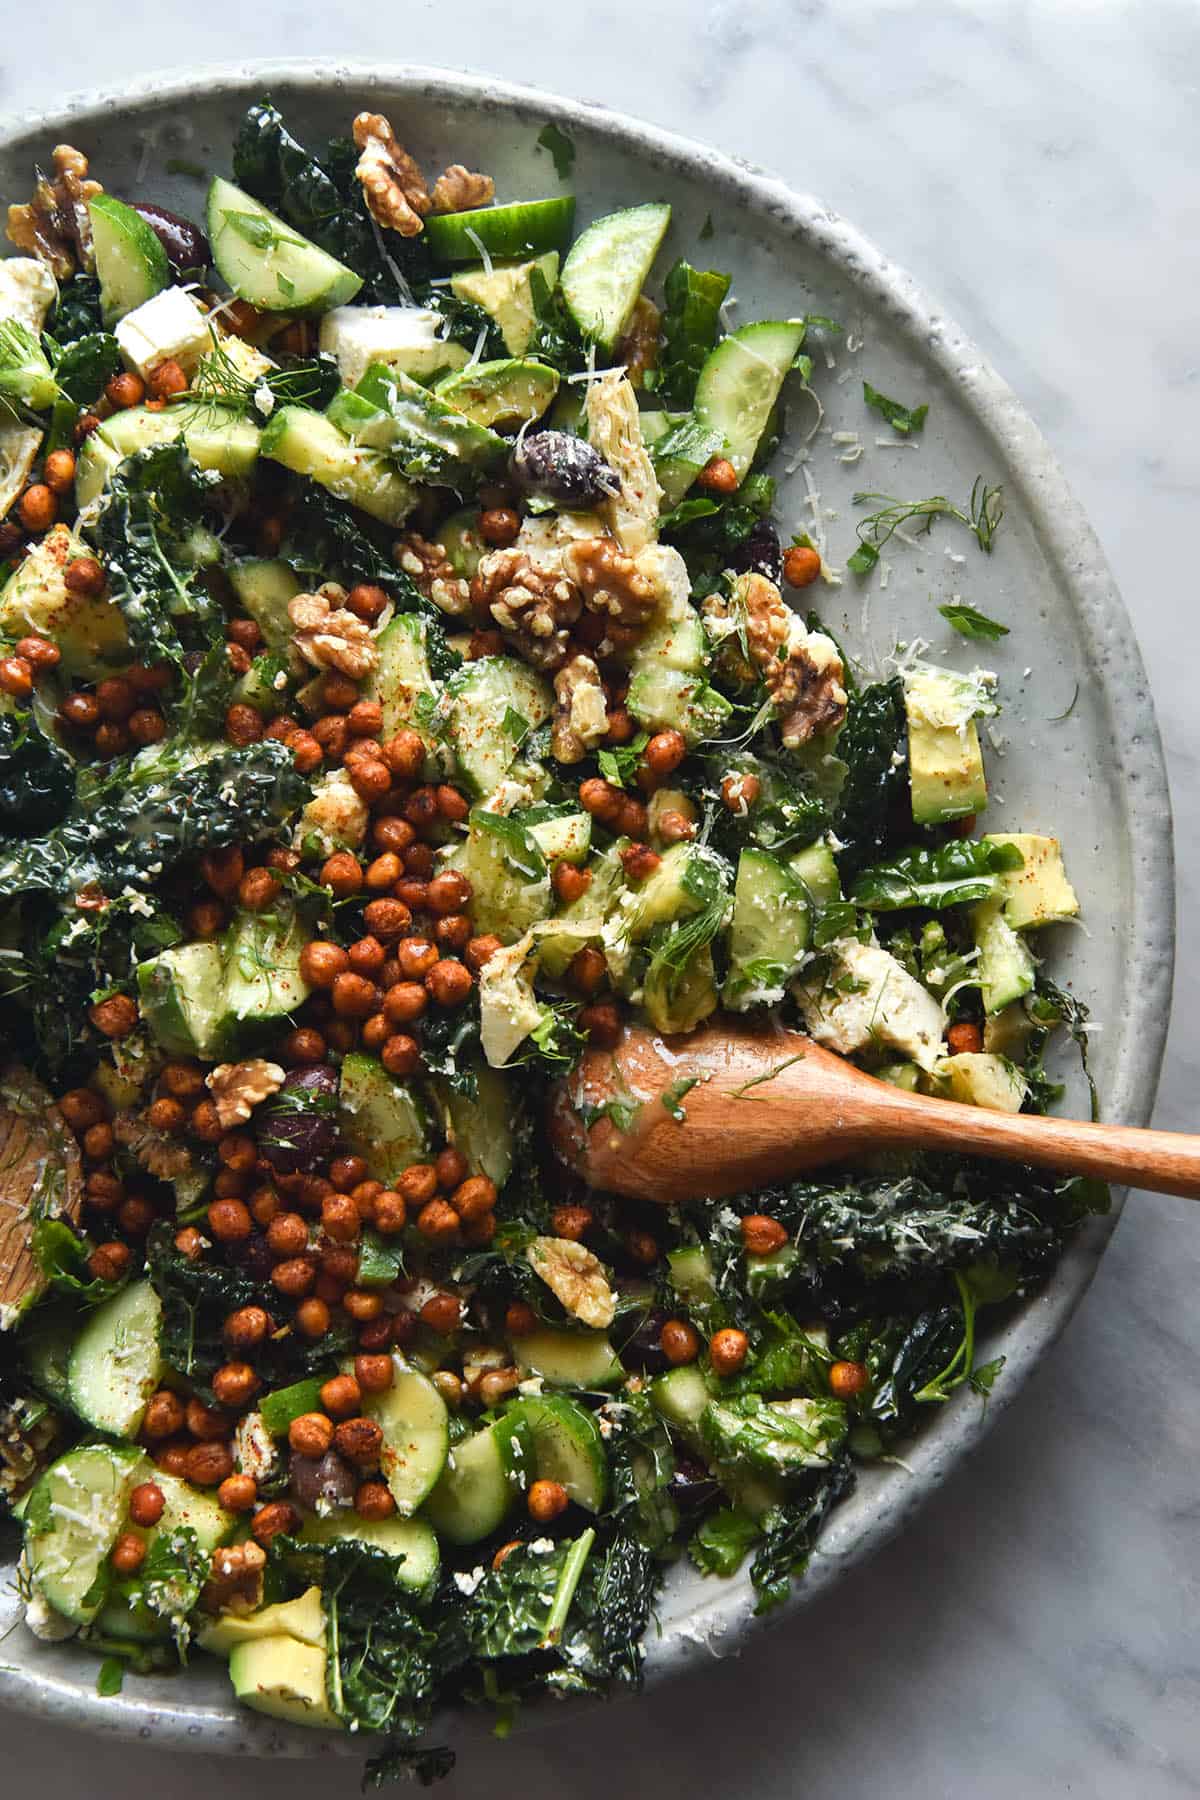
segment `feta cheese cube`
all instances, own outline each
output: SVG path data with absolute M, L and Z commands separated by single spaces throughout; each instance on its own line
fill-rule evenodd
M 50 307 L 53 303 L 57 292 L 57 285 L 52 274 L 45 264 L 34 258 L 10 257 L 0 261 L 0 320 L 16 319 L 38 333 L 42 330 Z
M 164 361 L 175 360 L 187 371 L 194 367 L 202 355 L 213 346 L 212 329 L 205 314 L 193 298 L 181 288 L 168 287 L 126 315 L 115 327 L 115 335 L 126 365 L 144 378 Z
M 332 309 L 320 321 L 319 348 L 336 359 L 344 385 L 354 387 L 373 361 L 399 369 L 421 381 L 441 370 L 463 367 L 469 357 L 465 347 L 439 337 L 443 321 L 437 312 L 416 307 L 349 305 Z

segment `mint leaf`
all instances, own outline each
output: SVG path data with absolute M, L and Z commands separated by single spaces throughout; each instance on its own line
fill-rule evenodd
M 967 603 L 950 603 L 939 607 L 939 612 L 955 630 L 966 638 L 996 641 L 1009 634 L 1009 628 L 985 615 Z
M 863 397 L 866 404 L 881 413 L 885 420 L 898 432 L 905 435 L 921 429 L 928 412 L 928 404 L 922 404 L 910 409 L 901 403 L 884 395 L 864 379 L 863 386 Z

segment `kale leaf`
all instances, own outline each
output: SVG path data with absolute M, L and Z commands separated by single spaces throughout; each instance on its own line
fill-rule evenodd
M 856 1477 L 848 1457 L 842 1457 L 813 1483 L 809 1491 L 801 1497 L 790 1497 L 786 1503 L 770 1510 L 763 1521 L 763 1541 L 751 1565 L 751 1579 L 758 1598 L 755 1610 L 760 1615 L 787 1599 L 791 1578 L 804 1574 L 821 1527 L 831 1507 L 852 1489 Z
M 689 1552 L 693 1561 L 702 1573 L 728 1577 L 736 1573 L 749 1549 L 762 1535 L 760 1524 L 754 1517 L 739 1507 L 723 1507 L 708 1516 L 693 1534 L 689 1542 Z
M 653 386 L 665 406 L 680 410 L 691 407 L 700 370 L 720 331 L 720 308 L 730 287 L 730 276 L 714 270 L 700 271 L 681 259 L 670 270 L 663 285 L 666 305 L 663 321 L 664 349 Z
M 568 180 L 574 165 L 576 150 L 572 137 L 555 123 L 549 121 L 542 129 L 536 140 L 537 147 L 548 152 L 552 158 L 558 179 L 562 181 Z
M 107 382 L 121 367 L 121 354 L 116 338 L 107 332 L 97 331 L 72 340 L 55 363 L 54 373 L 60 392 L 77 407 L 91 405 L 99 399 Z
M 610 1469 L 611 1495 L 606 1515 L 619 1522 L 645 1548 L 659 1556 L 668 1549 L 678 1525 L 678 1511 L 667 1490 L 676 1468 L 671 1440 L 656 1409 L 645 1392 L 626 1392 L 618 1402 L 610 1403 L 603 1411 L 612 1428 L 606 1444 Z
M 906 758 L 907 730 L 903 684 L 899 678 L 869 685 L 849 698 L 847 719 L 837 741 L 837 755 L 847 767 L 834 827 L 844 846 L 837 859 L 844 880 L 886 850 L 898 827 L 911 829 Z
M 60 287 L 54 317 L 48 333 L 58 344 L 66 346 L 90 334 L 103 334 L 99 279 L 95 275 L 79 272 Z
M 21 832 L 36 826 L 39 830 L 60 820 L 69 807 L 75 788 L 73 759 L 46 733 L 36 712 L 15 710 L 0 712 L 0 831 Z
M 989 617 L 967 603 L 951 603 L 939 606 L 938 611 L 959 634 L 970 639 L 998 640 L 1009 634 L 1009 627 Z
M 1022 867 L 1023 855 L 1015 845 L 958 839 L 932 849 L 914 848 L 891 860 L 860 871 L 849 893 L 853 903 L 880 912 L 920 906 L 933 909 L 994 899 L 999 889 L 998 875 Z

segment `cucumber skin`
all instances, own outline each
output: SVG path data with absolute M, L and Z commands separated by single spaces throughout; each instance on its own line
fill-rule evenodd
M 168 286 L 171 280 L 171 268 L 163 246 L 155 233 L 135 209 L 107 194 L 96 194 L 88 204 L 98 273 L 101 284 L 101 306 L 105 325 L 109 327 Z M 114 284 L 106 278 L 103 266 L 111 257 L 123 264 L 120 280 Z M 130 277 L 136 272 L 141 274 L 141 292 L 133 296 Z M 113 304 L 114 289 L 121 289 L 121 297 Z M 132 257 L 140 260 L 141 268 L 135 272 Z
M 93 1312 L 76 1339 L 69 1363 L 68 1376 L 72 1406 L 80 1418 L 112 1437 L 133 1438 L 139 1429 L 147 1401 L 158 1380 L 161 1364 L 155 1337 L 152 1359 L 140 1375 L 115 1374 L 113 1348 L 130 1317 L 141 1307 L 146 1311 L 145 1325 L 153 1316 L 155 1335 L 162 1308 L 148 1281 L 130 1283 Z M 99 1384 L 96 1380 L 102 1366 L 108 1370 L 108 1381 Z M 125 1404 L 118 1406 L 118 1397 L 123 1395 Z M 104 1388 L 97 1401 L 97 1387 Z
M 564 248 L 570 238 L 574 223 L 575 201 L 573 195 L 452 214 L 430 216 L 424 223 L 424 236 L 433 255 L 442 263 L 476 264 L 480 260 L 478 244 L 465 234 L 471 229 L 492 258 L 529 257 Z
M 206 201 L 206 226 L 215 268 L 234 293 L 263 312 L 318 314 L 350 302 L 362 288 L 362 277 L 308 240 L 246 192 L 217 176 L 210 185 Z M 253 214 L 279 227 L 290 243 L 328 277 L 324 288 L 310 284 L 306 292 L 286 294 L 276 281 L 274 287 L 259 286 L 247 280 L 245 265 L 254 263 L 253 246 L 247 243 L 240 254 L 231 254 L 224 241 L 228 235 L 238 239 L 224 219 L 229 210 Z
M 638 207 L 623 209 L 594 221 L 576 240 L 563 266 L 559 284 L 568 310 L 585 336 L 593 337 L 604 350 L 611 350 L 624 331 L 671 219 L 670 205 L 650 203 Z
M 748 473 L 758 443 L 785 378 L 804 339 L 803 321 L 760 321 L 748 325 L 722 339 L 704 361 L 697 384 L 694 405 L 697 421 L 722 434 L 726 444 L 725 455 L 741 479 Z M 750 376 L 756 377 L 758 392 L 752 391 Z

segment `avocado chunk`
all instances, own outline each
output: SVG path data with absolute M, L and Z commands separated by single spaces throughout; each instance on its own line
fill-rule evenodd
M 64 571 L 74 559 L 90 554 L 89 547 L 64 524 L 56 524 L 39 543 L 34 544 L 0 591 L 0 635 L 14 640 L 32 634 L 52 640 L 60 649 L 62 673 L 97 681 L 131 658 L 123 615 L 113 601 L 106 596 L 86 597 L 68 590 Z
M 1021 1110 L 1027 1090 L 1027 1085 L 1020 1071 L 1003 1056 L 987 1052 L 963 1052 L 941 1059 L 932 1072 L 933 1090 L 952 1100 L 1006 1113 L 1016 1113 Z
M 1076 917 L 1080 910 L 1078 898 L 1066 874 L 1060 844 L 1056 838 L 1027 833 L 989 834 L 984 842 L 1014 845 L 1024 857 L 1023 867 L 1003 872 L 999 878 L 1004 920 L 1016 931 Z
M 276 410 L 261 437 L 261 454 L 294 472 L 312 479 L 335 496 L 389 526 L 401 525 L 417 501 L 416 491 L 380 453 L 353 442 L 324 415 L 301 405 L 287 405 Z
M 477 424 L 494 428 L 516 427 L 540 417 L 554 400 L 559 384 L 558 372 L 543 364 L 514 358 L 477 364 L 474 368 L 465 368 L 440 380 L 434 390 L 440 398 Z
M 919 664 L 905 679 L 905 702 L 908 726 L 910 777 L 914 823 L 939 824 L 978 813 L 987 806 L 987 790 L 976 718 L 995 711 L 981 671 L 965 677 L 950 670 Z
M 230 1653 L 229 1672 L 236 1696 L 253 1709 L 286 1722 L 322 1728 L 337 1728 L 340 1722 L 327 1701 L 325 1682 L 326 1657 L 324 1648 L 302 1642 L 283 1633 L 236 1644 Z
M 451 279 L 451 289 L 455 296 L 476 305 L 493 319 L 501 331 L 506 347 L 512 357 L 524 356 L 536 325 L 536 306 L 533 290 L 533 272 L 538 271 L 548 290 L 553 290 L 558 277 L 559 259 L 557 252 L 551 251 L 540 257 L 527 260 L 508 260 L 458 272 Z
M 248 1614 L 225 1613 L 198 1634 L 200 1647 L 216 1655 L 229 1656 L 237 1645 L 282 1636 L 289 1637 L 303 1644 L 323 1650 L 325 1642 L 325 1624 L 320 1588 L 314 1585 L 295 1599 L 270 1605 Z

